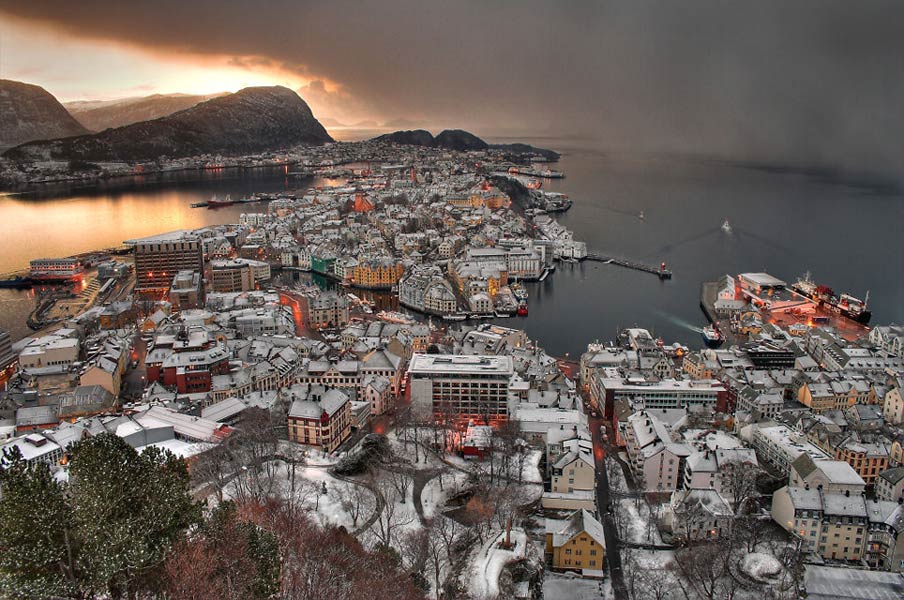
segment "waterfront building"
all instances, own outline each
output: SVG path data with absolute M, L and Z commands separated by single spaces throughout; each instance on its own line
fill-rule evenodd
M 150 237 L 129 240 L 124 243 L 134 248 L 136 279 L 135 292 L 142 296 L 163 297 L 166 293 L 175 274 L 184 269 L 200 273 L 204 271 L 204 261 L 201 238 L 198 234 L 188 230 L 179 230 Z
M 30 261 L 30 279 L 38 281 L 68 281 L 73 280 L 82 276 L 84 272 L 80 259 L 74 258 L 42 258 Z
M 334 291 L 320 292 L 315 298 L 308 299 L 308 311 L 307 318 L 308 326 L 313 329 L 340 328 L 347 326 L 349 319 L 349 313 L 348 300 L 345 294 L 340 294 Z
M 631 377 L 615 376 L 604 371 L 594 373 L 590 380 L 591 399 L 600 407 L 604 407 L 606 416 L 611 418 L 615 400 L 628 399 L 636 409 L 686 408 L 693 410 L 716 410 L 724 412 L 727 408 L 728 392 L 720 382 L 713 380 L 687 380 L 665 379 L 649 380 L 643 377 Z
M 78 359 L 80 347 L 79 339 L 55 333 L 35 339 L 28 343 L 20 353 L 18 358 L 19 368 L 23 370 L 40 369 L 48 367 L 56 367 L 63 370 L 67 369 Z
M 509 410 L 507 401 L 509 382 L 514 374 L 514 365 L 511 356 L 476 356 L 415 354 L 412 358 L 409 367 L 411 398 L 412 406 L 421 411 L 461 421 L 488 422 L 483 424 L 493 424 L 508 418 Z
M 354 286 L 367 289 L 388 289 L 397 284 L 405 272 L 405 266 L 402 261 L 390 257 L 362 258 L 351 271 L 349 279 Z M 348 268 L 345 275 L 349 275 Z

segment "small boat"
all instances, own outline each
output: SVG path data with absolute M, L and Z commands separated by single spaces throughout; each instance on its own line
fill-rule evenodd
M 642 211 L 641 209 L 638 216 L 641 221 L 645 220 L 645 217 L 643 209 Z
M 528 314 L 528 307 L 526 302 L 522 301 L 519 305 L 517 309 L 516 314 L 519 316 L 527 316 Z
M 505 312 L 497 311 L 499 310 L 495 311 L 494 312 L 495 317 L 500 318 L 510 318 L 511 314 Z
M 549 270 L 547 269 L 545 269 L 539 278 L 540 283 L 541 282 L 545 280 L 548 276 L 549 274 Z
M 451 314 L 449 315 L 445 315 L 442 317 L 444 320 L 451 321 L 461 321 L 466 320 L 467 316 L 463 314 Z
M 728 220 L 729 219 L 725 219 L 722 224 L 721 227 L 722 231 L 728 234 L 732 233 L 732 228 Z
M 725 340 L 717 327 L 713 325 L 710 325 L 703 328 L 702 333 L 703 338 L 707 346 L 714 347 L 719 345 Z

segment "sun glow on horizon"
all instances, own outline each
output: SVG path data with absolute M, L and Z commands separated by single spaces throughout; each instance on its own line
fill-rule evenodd
M 281 85 L 296 90 L 309 83 L 308 79 L 254 60 L 242 60 L 250 57 L 212 56 L 171 52 L 153 52 L 106 40 L 82 39 L 0 17 L 0 77 L 41 85 L 62 102 L 109 100 L 135 96 L 178 93 L 203 95 L 237 91 L 243 87 Z M 90 78 L 83 77 L 84 73 L 92 73 Z

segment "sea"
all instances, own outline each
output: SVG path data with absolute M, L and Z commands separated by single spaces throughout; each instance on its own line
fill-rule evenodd
M 498 321 L 504 325 L 523 328 L 552 355 L 577 357 L 590 341 L 611 341 L 622 327 L 645 327 L 666 342 L 701 347 L 700 328 L 707 323 L 699 305 L 701 283 L 724 275 L 762 270 L 791 283 L 808 271 L 815 281 L 862 298 L 868 293 L 874 324 L 904 323 L 904 193 L 901 188 L 868 178 L 845 176 L 822 170 L 715 160 L 696 157 L 606 152 L 598 142 L 590 139 L 510 137 L 500 141 L 521 141 L 559 151 L 563 155 L 554 168 L 565 172 L 565 179 L 544 181 L 543 190 L 566 193 L 574 202 L 571 210 L 556 217 L 594 252 L 658 265 L 663 261 L 674 274 L 671 280 L 613 265 L 588 262 L 561 264 L 545 281 L 526 284 L 530 299 L 528 316 Z M 118 245 L 127 239 L 173 230 L 236 222 L 241 213 L 262 210 L 254 204 L 210 210 L 191 208 L 189 204 L 220 196 L 302 189 L 315 183 L 310 179 L 298 179 L 283 168 L 172 173 L 109 181 L 88 185 L 47 185 L 0 196 L 0 274 L 26 267 L 32 258 L 63 256 Z M 31 334 L 24 322 L 35 301 L 31 291 L 0 290 L 0 327 L 9 330 L 14 340 Z M 338 139 L 356 139 L 355 132 L 344 132 Z M 730 234 L 720 226 L 728 220 Z

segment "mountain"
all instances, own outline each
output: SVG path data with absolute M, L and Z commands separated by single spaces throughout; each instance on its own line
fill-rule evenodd
M 422 129 L 397 131 L 377 136 L 372 140 L 405 145 L 411 145 L 440 148 L 462 151 L 493 149 L 502 151 L 513 156 L 531 154 L 539 155 L 551 161 L 557 161 L 561 156 L 553 150 L 535 147 L 524 143 L 500 144 L 489 144 L 475 135 L 463 130 L 444 130 L 435 137 L 428 131 Z
M 442 148 L 460 151 L 486 150 L 489 146 L 485 141 L 475 135 L 463 130 L 444 130 L 434 138 L 434 146 Z
M 194 106 L 200 103 L 226 94 L 204 95 L 170 94 L 157 94 L 145 97 L 136 97 L 102 102 L 80 101 L 65 103 L 64 107 L 87 129 L 95 132 L 160 118 Z
M 322 144 L 333 140 L 313 115 L 307 104 L 292 90 L 279 86 L 246 88 L 236 93 L 213 99 L 165 117 L 107 130 L 93 135 L 24 144 L 8 150 L 3 156 L 17 160 L 143 161 L 156 159 L 163 156 L 174 158 L 209 154 L 240 155 L 284 148 L 302 144 Z
M 365 120 L 354 123 L 352 127 L 360 129 L 374 129 L 379 127 L 379 125 L 376 121 L 372 120 Z
M 72 117 L 54 96 L 39 86 L 10 80 L 0 79 L 0 149 L 6 148 L 34 140 L 50 139 L 84 134 L 88 131 Z
M 396 144 L 432 147 L 434 144 L 434 137 L 429 131 L 423 130 L 406 130 L 404 131 L 398 131 L 378 136 L 373 140 L 392 143 Z

